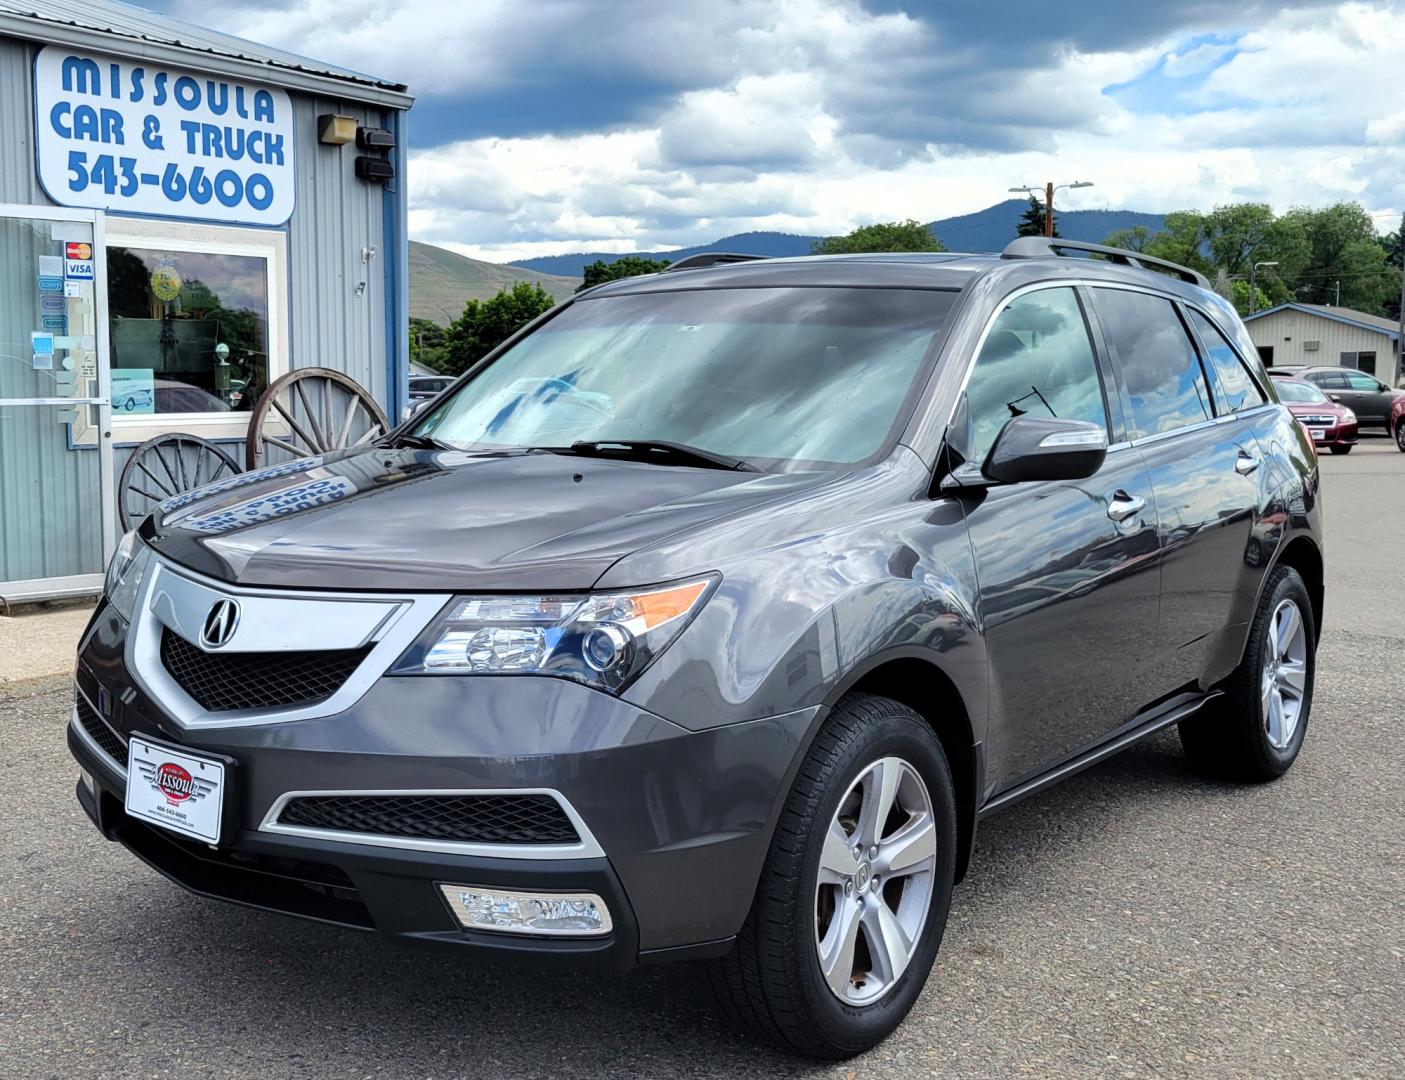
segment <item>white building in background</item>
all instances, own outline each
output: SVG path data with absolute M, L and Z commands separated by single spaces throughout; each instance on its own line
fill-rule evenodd
M 1266 367 L 1293 365 L 1345 367 L 1361 370 L 1393 386 L 1401 381 L 1399 324 L 1395 321 L 1346 308 L 1298 303 L 1286 303 L 1246 316 L 1245 323 Z

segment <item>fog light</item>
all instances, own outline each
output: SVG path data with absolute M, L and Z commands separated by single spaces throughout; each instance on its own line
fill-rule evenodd
M 467 929 L 549 936 L 599 936 L 611 932 L 612 924 L 607 907 L 599 896 L 589 893 L 506 892 L 467 885 L 440 883 L 439 888 L 459 922 Z

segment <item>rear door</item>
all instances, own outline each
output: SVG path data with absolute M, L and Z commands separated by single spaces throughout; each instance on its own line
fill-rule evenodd
M 1020 782 L 1099 740 L 1136 713 L 1149 697 L 1147 672 L 1155 638 L 1159 587 L 1156 521 L 1148 473 L 1139 451 L 1125 445 L 1109 453 L 1100 472 L 1085 480 L 1018 483 L 974 490 L 962 497 L 979 583 L 979 597 L 989 662 L 992 709 L 987 745 L 989 774 L 1002 788 Z M 966 461 L 981 462 L 1000 430 L 1013 417 L 1025 414 L 1087 420 L 1108 426 L 1108 409 L 1101 368 L 1077 289 L 1060 285 L 1027 291 L 1006 302 L 984 339 L 949 437 L 949 446 Z
M 1092 290 L 1096 312 L 1115 356 L 1129 440 L 1146 458 L 1156 505 L 1160 543 L 1161 607 L 1154 651 L 1155 685 L 1166 693 L 1218 681 L 1232 642 L 1242 639 L 1242 597 L 1256 589 L 1259 571 L 1246 561 L 1258 505 L 1262 454 L 1251 426 L 1240 422 L 1226 400 L 1216 407 L 1207 361 L 1203 362 L 1179 304 L 1163 294 L 1101 285 Z
M 1363 372 L 1346 372 L 1345 377 L 1348 389 L 1348 399 L 1345 403 L 1356 412 L 1360 422 L 1374 426 L 1386 426 L 1392 402 L 1392 395 L 1388 387 L 1372 376 Z

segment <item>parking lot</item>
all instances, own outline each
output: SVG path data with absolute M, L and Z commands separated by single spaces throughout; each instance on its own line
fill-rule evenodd
M 1405 566 L 1405 456 L 1382 437 L 1322 463 L 1328 522 L 1328 610 L 1311 725 L 1301 760 L 1281 783 L 1250 789 L 1203 781 L 1187 771 L 1170 731 L 984 823 L 970 876 L 957 891 L 939 964 L 916 1010 L 895 1036 L 863 1058 L 833 1067 L 798 1062 L 730 1034 L 686 969 L 661 969 L 630 976 L 520 970 L 390 948 L 375 938 L 194 898 L 98 837 L 71 795 L 76 772 L 63 741 L 70 691 L 62 679 L 5 691 L 0 706 L 0 1074 L 7 1076 L 575 1076 L 1178 1075 L 1405 1076 Z

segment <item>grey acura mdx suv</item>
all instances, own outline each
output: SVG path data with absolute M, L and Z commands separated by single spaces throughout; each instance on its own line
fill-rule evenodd
M 904 1018 L 927 980 L 981 818 L 1174 723 L 1195 764 L 1253 781 L 1281 776 L 1298 755 L 1308 723 L 1324 591 L 1318 469 L 1311 443 L 1276 397 L 1236 312 L 1191 271 L 1125 252 L 1033 238 L 994 256 L 904 255 L 756 260 L 711 255 L 593 289 L 560 305 L 481 362 L 426 409 L 379 442 L 248 473 L 169 500 L 122 541 L 79 655 L 69 744 L 82 769 L 76 796 L 102 833 L 187 889 L 208 896 L 445 947 L 620 965 L 703 960 L 721 1008 L 743 1028 L 813 1057 L 844 1057 L 876 1044 Z

